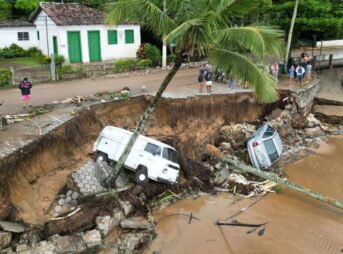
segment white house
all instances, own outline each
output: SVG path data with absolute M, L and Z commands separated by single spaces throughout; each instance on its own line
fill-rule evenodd
M 26 49 L 37 46 L 37 36 L 36 27 L 32 23 L 25 21 L 20 21 L 6 21 L 0 22 L 0 48 L 7 47 L 14 43 L 23 48 Z
M 41 3 L 33 17 L 34 23 L 37 29 L 38 46 L 46 55 L 56 54 L 63 55 L 70 63 L 99 61 L 104 60 L 122 58 L 136 58 L 136 53 L 141 43 L 140 30 L 140 26 L 127 24 L 115 26 L 108 26 L 104 24 L 104 16 L 102 12 L 80 4 L 70 3 Z
M 104 22 L 104 13 L 81 4 L 71 3 L 40 3 L 32 18 L 33 24 L 27 27 L 7 26 L 5 30 L 0 28 L 0 48 L 14 43 L 26 48 L 35 46 L 41 50 L 45 54 L 50 56 L 52 54 L 64 56 L 68 62 L 74 63 L 100 61 L 112 59 L 125 58 L 135 58 L 138 49 L 141 43 L 140 26 L 132 24 L 126 24 L 115 26 L 107 26 Z M 3 40 L 5 34 L 11 35 Z

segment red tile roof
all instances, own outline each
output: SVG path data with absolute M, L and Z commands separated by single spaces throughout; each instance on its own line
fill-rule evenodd
M 89 25 L 104 24 L 104 14 L 100 11 L 80 4 L 74 3 L 55 3 L 40 3 L 39 7 L 34 14 L 33 19 L 35 19 L 42 10 L 46 12 L 49 17 L 54 21 L 56 25 L 60 26 L 77 25 Z

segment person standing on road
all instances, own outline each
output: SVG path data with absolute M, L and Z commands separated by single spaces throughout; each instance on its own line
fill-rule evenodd
M 199 92 L 201 93 L 203 92 L 204 84 L 204 80 L 205 70 L 204 68 L 200 68 L 198 77 L 199 87 Z
M 273 76 L 275 77 L 275 81 L 278 82 L 279 65 L 278 64 L 276 61 L 271 67 Z
M 291 66 L 288 71 L 290 82 L 289 83 L 289 87 L 292 87 L 294 85 L 295 81 L 295 69 L 294 65 L 291 65 Z
M 204 77 L 206 81 L 206 84 L 207 92 L 210 93 L 212 92 L 212 72 L 210 67 L 209 66 L 205 72 L 205 73 Z
M 32 84 L 28 81 L 29 80 L 25 77 L 21 83 L 20 83 L 18 87 L 21 91 L 21 96 L 23 103 L 23 108 L 25 109 L 27 106 L 30 107 L 32 106 L 30 102 L 31 96 L 31 92 Z

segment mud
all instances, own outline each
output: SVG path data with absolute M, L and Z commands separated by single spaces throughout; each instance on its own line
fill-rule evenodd
M 157 251 L 164 254 L 169 253 L 297 253 L 341 253 L 343 242 L 342 236 L 343 232 L 343 215 L 342 211 L 293 191 L 282 189 L 281 194 L 269 194 L 261 200 L 258 198 L 254 200 L 246 199 L 238 201 L 236 197 L 230 194 L 223 194 L 216 196 L 204 196 L 194 200 L 183 200 L 155 214 L 158 221 L 156 229 L 158 236 L 149 246 L 145 253 L 150 253 Z M 342 188 L 342 182 L 343 172 L 340 167 L 343 144 L 343 137 L 329 139 L 329 145 L 324 145 L 317 150 L 315 155 L 306 158 L 290 166 L 286 170 L 291 181 L 302 184 L 308 187 L 341 200 L 343 199 Z M 249 228 L 223 226 L 219 227 L 214 224 L 217 220 L 222 220 L 250 205 L 252 206 L 233 218 L 244 223 L 268 223 L 262 236 L 258 235 L 259 228 L 254 232 L 248 234 Z M 172 214 L 189 214 L 192 213 L 201 220 L 193 220 L 189 225 L 189 218 L 185 216 L 166 216 Z
M 32 143 L 28 145 L 19 153 L 15 153 L 0 162 L 0 172 L 2 180 L 2 204 L 0 213 L 4 219 L 11 213 L 13 219 L 22 221 L 29 224 L 40 225 L 48 219 L 48 209 L 61 189 L 66 183 L 69 175 L 78 169 L 90 156 L 91 148 L 102 127 L 101 124 L 109 124 L 129 129 L 134 128 L 136 122 L 149 103 L 150 97 L 138 97 L 122 101 L 100 104 L 93 107 Z M 231 122 L 256 121 L 263 116 L 266 106 L 259 103 L 252 94 L 233 94 L 231 95 L 217 95 L 174 100 L 170 99 L 163 99 L 148 124 L 145 134 L 166 142 L 176 147 L 178 151 L 186 157 L 199 161 L 205 156 L 205 146 L 209 143 L 215 143 L 218 133 L 218 129 L 223 125 Z

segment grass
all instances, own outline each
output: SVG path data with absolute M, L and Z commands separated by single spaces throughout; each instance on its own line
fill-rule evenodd
M 12 58 L 10 59 L 0 58 L 0 66 L 20 66 L 24 67 L 28 66 L 32 66 L 34 67 L 42 65 L 34 58 L 28 57 L 24 57 L 26 58 Z

